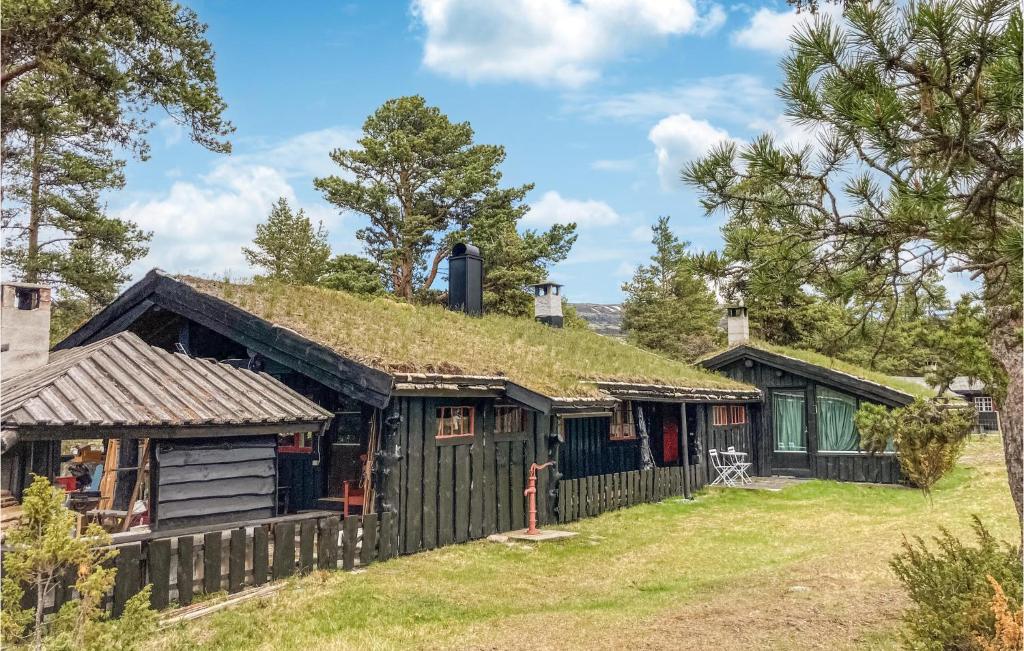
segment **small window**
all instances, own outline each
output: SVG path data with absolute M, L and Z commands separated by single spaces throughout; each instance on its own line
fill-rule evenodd
M 437 409 L 438 428 L 436 438 L 440 439 L 460 437 L 469 437 L 474 435 L 475 408 L 468 406 L 459 406 L 449 407 L 445 406 Z
M 974 398 L 974 403 L 975 407 L 978 412 L 991 412 L 995 411 L 992 396 L 978 396 Z
M 747 423 L 746 415 L 746 409 L 744 405 L 733 405 L 729 407 L 729 422 L 733 425 L 742 425 Z
M 634 419 L 632 411 L 632 403 L 627 401 L 619 404 L 614 408 L 611 421 L 609 439 L 615 441 L 632 440 L 636 438 Z
M 278 434 L 278 451 L 284 453 L 311 453 L 313 446 L 313 434 L 309 432 L 302 433 Z
M 715 405 L 712 409 L 712 426 L 727 426 L 729 423 L 729 407 L 725 405 Z
M 524 412 L 522 408 L 514 406 L 502 405 L 498 405 L 495 409 L 495 433 L 518 433 L 525 431 L 524 422 Z

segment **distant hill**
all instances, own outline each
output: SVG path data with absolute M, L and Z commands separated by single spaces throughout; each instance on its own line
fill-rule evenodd
M 617 304 L 571 303 L 580 317 L 587 321 L 590 329 L 602 335 L 618 338 L 626 337 L 622 330 L 623 305 Z

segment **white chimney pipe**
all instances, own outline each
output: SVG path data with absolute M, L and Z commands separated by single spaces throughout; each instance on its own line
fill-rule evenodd
M 560 329 L 563 325 L 562 299 L 560 291 L 562 286 L 555 283 L 546 282 L 530 286 L 534 291 L 535 320 Z
M 731 347 L 748 343 L 749 339 L 749 323 L 747 313 L 747 309 L 745 305 L 741 305 L 732 306 L 727 308 L 727 332 L 728 346 Z
M 50 342 L 51 288 L 42 285 L 11 282 L 0 285 L 0 371 L 4 378 L 12 377 L 43 365 L 48 361 Z

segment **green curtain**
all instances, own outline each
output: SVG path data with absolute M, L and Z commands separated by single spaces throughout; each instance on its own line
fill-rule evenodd
M 805 411 L 805 400 L 803 392 L 773 392 L 773 415 L 775 435 L 775 450 L 779 452 L 806 452 L 806 434 L 804 425 Z
M 855 427 L 854 418 L 857 408 L 856 399 L 848 395 L 822 387 L 816 387 L 818 446 L 818 451 L 860 451 L 860 436 Z

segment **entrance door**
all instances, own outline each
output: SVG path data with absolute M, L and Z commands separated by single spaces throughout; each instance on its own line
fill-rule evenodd
M 807 476 L 811 473 L 807 446 L 806 393 L 804 389 L 772 390 L 771 395 L 771 414 L 773 434 L 772 474 Z
M 662 461 L 664 465 L 675 464 L 679 461 L 679 427 L 678 418 L 667 414 L 663 418 L 662 435 L 663 433 L 662 454 L 663 458 Z

